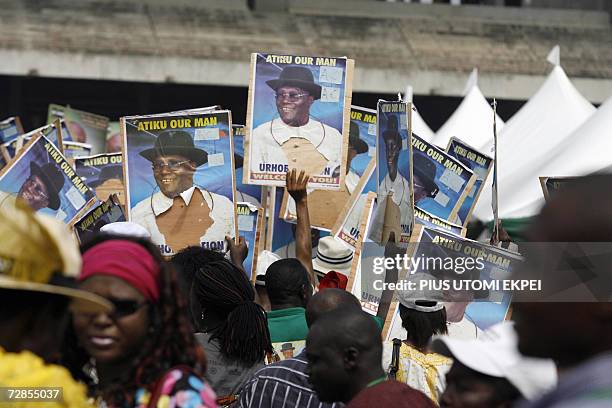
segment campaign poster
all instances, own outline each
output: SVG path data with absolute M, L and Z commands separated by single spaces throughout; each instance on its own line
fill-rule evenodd
M 125 187 L 124 182 L 123 159 L 121 153 L 107 153 L 98 155 L 81 157 L 75 158 L 75 168 L 77 173 L 83 180 L 95 193 L 97 199 L 101 201 L 106 201 L 114 194 L 121 206 L 125 207 Z
M 262 187 L 258 185 L 246 184 L 243 183 L 244 160 L 244 138 L 245 132 L 244 125 L 232 125 L 234 140 L 234 158 L 236 177 L 236 198 L 238 202 L 249 202 L 257 207 L 261 207 L 261 201 Z
M 260 241 L 263 222 L 263 210 L 247 202 L 237 202 L 237 219 L 239 235 L 244 237 L 248 248 L 248 254 L 243 264 L 245 270 L 250 279 L 254 281 L 256 270 L 257 257 L 260 247 Z
M 377 188 L 375 165 L 375 160 L 371 160 L 370 164 L 362 176 L 356 190 L 351 196 L 351 198 L 340 211 L 336 222 L 332 228 L 331 234 L 345 244 L 346 246 L 355 251 L 358 240 L 361 234 L 360 230 L 361 219 L 367 200 L 368 193 L 372 192 L 375 193 Z
M 70 106 L 63 106 L 55 104 L 50 104 L 48 110 L 47 123 L 51 123 L 57 119 L 65 119 L 71 137 L 71 141 L 81 143 L 86 143 L 91 145 L 91 154 L 97 154 L 106 152 L 106 138 L 109 119 L 104 116 L 71 108 Z
M 126 219 L 120 203 L 116 195 L 111 195 L 108 199 L 92 207 L 87 213 L 74 223 L 74 230 L 80 243 L 84 243 L 92 239 L 100 230 L 103 226 L 110 223 L 126 221 Z
M 470 219 L 471 215 L 489 174 L 493 166 L 493 158 L 482 153 L 455 137 L 450 138 L 446 151 L 447 153 L 461 162 L 471 170 L 476 177 L 474 183 L 458 211 L 455 219 L 457 223 L 466 226 Z
M 466 239 L 445 231 L 426 227 L 421 229 L 413 247 L 409 248 L 411 261 L 403 282 L 413 279 L 426 280 L 431 283 L 421 290 L 423 296 L 444 302 L 447 316 L 447 326 L 451 337 L 467 339 L 474 339 L 487 328 L 506 319 L 509 311 L 512 293 L 503 289 L 503 285 L 493 285 L 510 278 L 512 273 L 524 260 L 519 254 L 489 245 Z M 395 300 L 391 306 L 383 332 L 384 339 L 405 338 L 405 332 L 401 326 L 398 304 Z M 486 282 L 491 286 L 467 284 L 474 281 Z M 366 267 L 373 266 L 367 263 Z
M 414 202 L 419 208 L 445 220 L 453 220 L 471 189 L 476 179 L 473 172 L 464 164 L 441 149 L 413 134 L 412 142 L 413 162 L 413 174 Z
M 464 237 L 466 233 L 467 229 L 461 225 L 452 223 L 448 221 L 435 216 L 415 206 L 415 222 L 424 226 L 435 229 L 441 229 L 460 236 Z
M 385 252 L 385 247 L 370 240 L 367 234 L 372 222 L 373 215 L 376 210 L 376 196 L 373 192 L 368 194 L 360 223 L 360 229 L 365 232 L 359 235 L 357 242 L 350 274 L 347 284 L 346 290 L 354 294 L 360 301 L 363 310 L 372 315 L 377 315 L 382 295 L 382 290 L 378 290 L 371 285 L 366 284 L 371 280 L 369 270 L 361 268 L 363 264 L 368 262 L 367 260 L 371 258 L 384 256 Z
M 24 131 L 19 117 L 11 117 L 0 121 L 0 143 L 7 143 L 12 141 L 24 133 Z
M 540 184 L 546 201 L 550 200 L 552 196 L 554 196 L 557 191 L 561 190 L 567 186 L 573 184 L 577 182 L 582 178 L 579 177 L 539 177 Z
M 275 186 L 284 186 L 287 171 L 292 168 L 303 170 L 310 175 L 309 187 L 339 191 L 343 188 L 346 171 L 346 158 L 349 135 L 350 107 L 354 61 L 343 57 L 332 58 L 328 57 L 281 55 L 254 53 L 251 57 L 251 73 L 248 98 L 245 146 L 245 171 L 242 183 Z
M 14 206 L 17 199 L 21 199 L 37 212 L 49 215 L 70 225 L 82 209 L 91 201 L 95 200 L 94 194 L 80 178 L 58 149 L 39 132 L 18 152 L 16 157 L 0 173 L 0 206 Z
M 369 238 L 376 242 L 383 244 L 392 237 L 396 243 L 401 242 L 408 242 L 414 222 L 412 169 L 413 156 L 410 113 L 412 105 L 399 101 L 387 101 L 379 100 L 377 107 L 377 171 L 378 187 L 377 191 L 378 195 L 377 208 Z
M 58 149 L 64 153 L 64 147 L 63 142 L 70 142 L 72 138 L 66 123 L 63 119 L 58 119 L 52 123 L 42 127 L 36 130 L 42 132 L 44 136 L 54 144 Z M 58 127 L 58 122 L 59 124 L 59 130 Z
M 71 159 L 73 163 L 75 158 L 81 156 L 89 156 L 92 150 L 92 146 L 89 144 L 70 141 L 62 141 L 62 149 L 63 153 L 66 158 Z
M 371 161 L 376 161 L 377 124 L 377 119 L 376 110 L 366 108 L 352 105 L 351 108 L 351 117 L 349 133 L 349 149 L 347 165 L 350 171 L 361 177 L 366 170 Z
M 329 232 L 337 222 L 342 211 L 356 193 L 354 191 L 367 182 L 368 178 L 363 181 L 360 180 L 370 165 L 375 167 L 375 159 L 370 155 L 376 151 L 375 139 L 376 127 L 376 117 L 375 112 L 364 108 L 351 107 L 351 117 L 359 118 L 350 121 L 349 132 L 349 143 L 347 153 L 347 164 L 344 184 L 345 188 L 340 191 L 308 189 L 308 206 L 311 225 L 316 228 Z M 285 192 L 281 209 L 281 213 L 286 221 L 295 222 L 296 218 L 295 201 Z M 373 144 L 373 148 L 365 141 L 366 135 L 369 142 Z M 373 128 L 374 136 L 368 134 Z
M 106 153 L 113 153 L 122 152 L 122 148 L 121 139 L 120 126 L 119 122 L 109 122 L 107 127 L 106 138 L 106 145 L 105 149 Z
M 152 241 L 159 247 L 163 255 L 171 255 L 190 245 L 200 245 L 204 248 L 214 250 L 226 250 L 225 236 L 236 237 L 237 231 L 235 200 L 235 178 L 231 121 L 231 112 L 225 110 L 216 112 L 136 116 L 121 118 L 123 143 L 126 148 L 125 162 L 126 208 L 130 220 L 141 225 L 150 232 Z

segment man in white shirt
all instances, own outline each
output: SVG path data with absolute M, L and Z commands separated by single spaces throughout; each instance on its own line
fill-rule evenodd
M 413 217 L 413 213 L 410 182 L 403 177 L 398 170 L 398 164 L 400 152 L 402 149 L 402 142 L 398 127 L 398 120 L 397 116 L 389 116 L 387 123 L 387 129 L 383 131 L 382 135 L 385 147 L 385 156 L 388 172 L 379 186 L 378 193 L 379 203 L 392 192 L 392 200 L 400 208 L 400 221 L 403 233 L 410 233 L 411 225 Z
M 163 255 L 170 255 L 189 245 L 200 245 L 206 249 L 225 250 L 225 236 L 234 236 L 234 209 L 232 201 L 226 197 L 194 185 L 193 179 L 196 168 L 208 162 L 208 155 L 206 151 L 195 147 L 192 136 L 184 131 L 165 131 L 159 134 L 154 146 L 139 153 L 143 157 L 151 162 L 155 179 L 160 191 L 144 199 L 131 209 L 130 220 L 143 226 L 150 232 L 152 241 L 160 247 Z M 172 215 L 170 219 L 165 219 L 168 214 Z
M 282 71 L 278 79 L 270 80 L 266 82 L 276 93 L 276 105 L 279 117 L 260 125 L 254 129 L 250 139 L 250 168 L 253 173 L 269 173 L 285 174 L 291 168 L 302 169 L 311 175 L 331 176 L 341 162 L 342 134 L 334 128 L 316 120 L 310 116 L 310 109 L 313 103 L 321 97 L 321 86 L 315 83 L 312 72 L 308 68 L 299 66 L 287 66 Z

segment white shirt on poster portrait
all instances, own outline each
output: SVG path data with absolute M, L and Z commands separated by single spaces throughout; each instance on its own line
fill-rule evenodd
M 205 243 L 222 241 L 225 246 L 225 235 L 234 236 L 233 221 L 234 207 L 232 201 L 225 196 L 210 192 L 197 186 L 193 186 L 179 194 L 187 206 L 190 202 L 196 188 L 201 192 L 204 199 L 211 211 L 210 216 L 213 222 L 211 226 L 200 239 L 200 243 Z M 130 211 L 131 221 L 135 222 L 141 225 L 149 231 L 151 235 L 151 241 L 157 245 L 164 245 L 166 244 L 164 235 L 160 232 L 156 222 L 156 217 L 170 209 L 173 204 L 173 199 L 166 196 L 161 192 L 156 193 L 144 199 L 134 206 Z M 164 252 L 163 255 L 169 255 Z
M 279 118 L 263 123 L 253 130 L 251 141 L 250 156 L 249 160 L 252 172 L 265 172 L 260 169 L 260 164 L 288 165 L 288 160 L 281 146 L 291 138 L 304 138 L 314 145 L 319 152 L 328 160 L 327 167 L 330 173 L 340 165 L 342 149 L 342 135 L 334 128 L 318 121 L 310 117 L 308 122 L 304 126 L 293 127 L 286 124 Z

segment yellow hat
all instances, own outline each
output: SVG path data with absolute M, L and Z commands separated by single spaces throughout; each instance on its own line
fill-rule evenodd
M 0 288 L 41 292 L 72 297 L 71 309 L 88 312 L 111 311 L 113 306 L 105 299 L 92 293 L 67 286 L 80 273 L 81 259 L 77 243 L 66 225 L 50 217 L 35 213 L 18 199 L 15 206 L 0 209 L 0 270 Z

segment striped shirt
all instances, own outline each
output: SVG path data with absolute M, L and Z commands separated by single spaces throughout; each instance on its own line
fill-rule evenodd
M 341 403 L 321 403 L 309 382 L 306 370 L 308 363 L 305 356 L 305 350 L 295 357 L 261 368 L 244 386 L 241 391 L 239 400 L 236 406 L 242 408 L 340 408 L 345 406 Z

